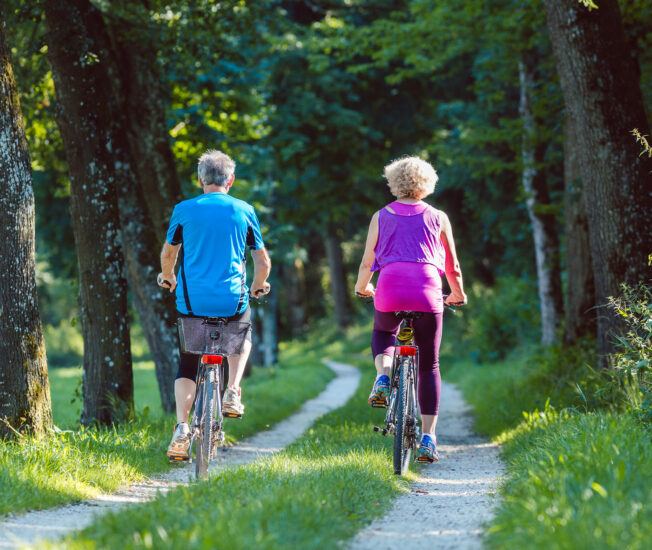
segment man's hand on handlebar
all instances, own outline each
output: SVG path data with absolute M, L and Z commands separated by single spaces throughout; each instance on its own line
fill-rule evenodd
M 176 277 L 174 273 L 168 274 L 159 273 L 157 277 L 157 283 L 160 287 L 168 289 L 170 293 L 174 292 L 177 285 Z
M 269 282 L 266 282 L 261 285 L 252 285 L 252 289 L 250 291 L 250 296 L 253 298 L 258 298 L 269 293 L 271 289 L 271 286 Z
M 355 294 L 360 297 L 374 297 L 375 295 L 375 290 L 374 286 L 370 283 L 363 288 L 360 288 L 356 286 L 355 290 Z

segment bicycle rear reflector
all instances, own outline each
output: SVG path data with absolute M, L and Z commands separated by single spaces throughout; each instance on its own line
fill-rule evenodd
M 398 355 L 407 356 L 415 356 L 416 354 L 416 348 L 412 346 L 400 346 L 398 347 L 397 348 L 397 353 Z
M 221 365 L 223 360 L 222 356 L 218 355 L 203 355 L 202 358 L 202 363 L 205 364 L 214 364 Z

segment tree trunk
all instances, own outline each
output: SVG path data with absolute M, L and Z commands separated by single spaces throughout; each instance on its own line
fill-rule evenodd
M 340 329 L 347 327 L 350 323 L 351 319 L 351 307 L 349 293 L 347 289 L 346 278 L 346 274 L 344 269 L 341 245 L 339 241 L 334 234 L 334 231 L 329 230 L 324 240 L 330 273 L 331 285 L 331 290 L 334 302 L 335 316 L 337 324 Z
M 120 70 L 118 76 L 124 101 L 123 106 L 126 119 L 126 133 L 132 154 L 134 168 L 138 176 L 138 183 L 142 196 L 147 197 L 143 204 L 147 219 L 151 220 L 159 246 L 162 245 L 173 207 L 183 199 L 180 182 L 171 148 L 169 133 L 166 121 L 166 102 L 155 47 L 147 36 L 143 37 L 142 29 L 137 28 L 122 20 L 119 25 L 112 25 L 110 31 L 115 38 L 114 41 L 118 63 Z
M 308 258 L 304 271 L 306 291 L 306 324 L 314 320 L 323 318 L 326 313 L 324 294 L 322 285 L 323 275 L 323 268 L 322 266 L 325 255 L 323 236 L 315 234 L 309 234 L 306 240 L 306 246 Z
M 264 361 L 263 352 L 262 330 L 261 313 L 261 307 L 253 307 L 251 312 L 252 330 L 252 348 L 249 359 L 246 366 L 244 376 L 247 377 L 251 375 L 252 366 L 262 366 Z
M 643 104 L 635 61 L 627 45 L 617 0 L 600 0 L 599 9 L 590 11 L 575 0 L 548 0 L 545 4 L 548 26 L 550 32 L 567 111 L 576 123 L 581 142 L 578 148 L 578 158 L 585 195 L 591 254 L 597 304 L 604 305 L 608 296 L 619 295 L 621 283 L 633 284 L 650 278 L 648 255 L 652 250 L 652 187 L 649 183 L 651 164 L 645 157 L 639 157 L 638 145 L 629 133 L 636 127 L 644 134 L 650 134 Z M 621 333 L 624 328 L 618 315 L 604 306 L 598 314 L 598 349 L 603 367 L 607 364 L 606 355 L 614 351 L 614 333 Z
M 48 51 L 57 97 L 57 120 L 67 155 L 71 189 L 71 210 L 80 276 L 80 308 L 84 350 L 83 402 L 82 421 L 85 425 L 97 422 L 108 424 L 122 419 L 133 411 L 133 382 L 127 311 L 127 287 L 123 272 L 124 263 L 116 188 L 116 184 L 130 184 L 122 180 L 126 166 L 125 152 L 120 146 L 120 132 L 115 120 L 116 106 L 110 94 L 111 84 L 106 67 L 111 54 L 93 30 L 102 27 L 101 14 L 85 0 L 45 0 L 45 11 L 48 30 Z
M 108 65 L 109 75 L 117 85 L 114 91 L 121 103 L 115 119 L 120 121 L 122 146 L 129 151 L 129 173 L 125 183 L 117 188 L 129 285 L 154 362 L 162 407 L 165 412 L 173 412 L 175 407 L 174 382 L 179 360 L 176 332 L 170 328 L 176 317 L 176 308 L 173 300 L 168 300 L 155 281 L 159 263 L 158 252 L 162 244 L 174 204 L 182 200 L 181 188 L 169 141 L 164 97 L 155 49 L 148 38 L 142 36 L 142 31 L 123 21 L 119 25 L 113 25 L 110 31 L 114 38 L 111 42 L 114 62 Z M 109 48 L 109 30 L 103 25 L 94 32 L 104 34 Z
M 519 64 L 520 95 L 519 112 L 523 125 L 522 148 L 522 158 L 523 166 L 522 181 L 525 192 L 527 210 L 532 226 L 536 261 L 542 332 L 541 343 L 545 346 L 552 346 L 557 338 L 557 332 L 563 312 L 563 299 L 561 287 L 559 252 L 559 242 L 554 214 L 550 212 L 550 202 L 546 179 L 546 173 L 543 166 L 546 145 L 536 141 L 537 127 L 532 111 L 532 93 L 535 76 L 534 69 L 538 60 L 532 52 L 525 52 Z
M 564 164 L 565 196 L 564 200 L 566 255 L 567 295 L 564 340 L 564 345 L 573 345 L 581 339 L 595 333 L 596 326 L 594 281 L 592 272 L 587 220 L 585 208 L 583 186 L 579 169 L 578 157 L 579 141 L 575 124 L 568 115 L 565 120 L 564 137 Z
M 307 307 L 306 300 L 307 295 L 304 268 L 304 264 L 298 257 L 289 263 L 284 263 L 279 266 L 283 283 L 284 304 L 287 306 L 287 317 L 289 321 L 290 329 L 290 333 L 293 337 L 297 337 L 302 334 L 305 328 Z
M 36 293 L 34 225 L 34 201 L 30 160 L 16 86 L 10 61 L 10 51 L 6 40 L 4 17 L 0 9 L 0 181 L 0 239 L 2 243 L 2 254 L 0 258 L 0 271 L 2 278 L 0 289 L 0 355 L 2 362 L 0 373 L 0 438 L 12 438 L 18 432 L 26 431 L 41 434 L 52 428 L 52 417 L 46 355 Z
M 268 300 L 263 309 L 262 324 L 263 361 L 264 367 L 272 366 L 278 362 L 278 344 L 277 331 L 278 293 L 270 293 Z
M 174 379 L 179 360 L 176 335 L 171 326 L 176 316 L 174 300 L 167 300 L 155 280 L 159 261 L 158 254 L 171 209 L 180 196 L 180 188 L 169 145 L 165 123 L 165 112 L 157 74 L 155 52 L 145 44 L 139 50 L 134 47 L 135 33 L 125 23 L 115 35 L 125 43 L 111 39 L 101 13 L 93 7 L 85 7 L 93 16 L 87 18 L 87 29 L 106 54 L 102 64 L 112 86 L 96 92 L 95 99 L 109 106 L 113 113 L 113 142 L 117 152 L 122 151 L 121 161 L 115 163 L 118 205 L 129 287 L 154 361 L 162 407 L 165 412 L 173 412 L 175 406 L 174 393 Z M 152 102 L 147 101 L 148 90 L 152 92 Z

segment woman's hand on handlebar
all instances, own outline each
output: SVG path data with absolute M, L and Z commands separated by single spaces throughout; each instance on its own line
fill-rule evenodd
M 355 291 L 356 295 L 362 297 L 374 297 L 375 295 L 375 290 L 374 286 L 370 283 L 369 283 L 364 287 L 360 287 L 356 286 Z
M 170 293 L 174 292 L 177 285 L 177 281 L 176 277 L 174 273 L 168 274 L 159 273 L 157 277 L 157 282 L 158 286 L 168 289 Z
M 446 296 L 444 301 L 446 305 L 453 306 L 461 306 L 467 304 L 467 296 L 463 293 L 458 293 L 452 292 L 450 295 Z
M 250 291 L 250 296 L 253 298 L 258 298 L 269 293 L 271 289 L 271 286 L 269 282 L 265 282 L 262 286 L 258 285 L 252 286 L 252 289 Z

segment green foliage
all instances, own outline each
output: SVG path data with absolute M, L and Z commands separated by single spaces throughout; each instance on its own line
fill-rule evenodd
M 495 548 L 606 549 L 618 548 L 639 549 L 647 548 L 652 537 L 652 511 L 648 505 L 652 496 L 652 463 L 649 459 L 652 448 L 652 434 L 629 414 L 601 413 L 575 414 L 550 410 L 528 414 L 521 425 L 507 435 L 504 444 L 504 454 L 508 462 L 509 479 L 503 489 L 503 501 L 489 531 L 488 547 Z
M 536 341 L 539 324 L 539 314 L 537 306 L 537 292 L 536 283 L 525 278 L 504 277 L 498 279 L 492 288 L 477 283 L 472 285 L 469 292 L 469 304 L 458 311 L 459 320 L 455 318 L 454 323 L 463 325 L 462 346 L 475 361 L 483 363 L 502 359 L 515 348 L 531 345 Z
M 613 370 L 612 385 L 623 397 L 631 407 L 640 412 L 647 422 L 652 422 L 652 286 L 641 282 L 637 287 L 622 286 L 624 292 L 619 297 L 610 299 L 610 306 L 623 318 L 627 328 L 626 335 L 617 338 L 619 350 L 613 357 Z

